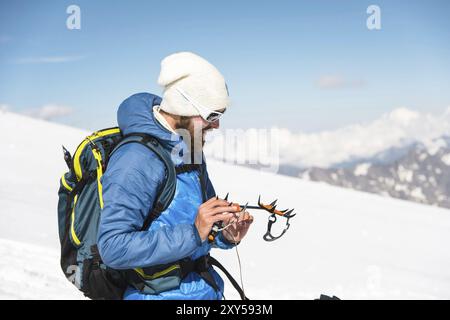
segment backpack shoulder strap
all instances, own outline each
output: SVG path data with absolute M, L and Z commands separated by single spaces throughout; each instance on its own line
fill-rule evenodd
M 146 218 L 140 230 L 142 231 L 147 230 L 151 223 L 158 218 L 162 211 L 163 211 L 168 207 L 174 196 L 176 187 L 176 171 L 170 155 L 160 144 L 157 138 L 143 133 L 133 133 L 124 136 L 122 140 L 118 143 L 112 151 L 109 157 L 122 146 L 131 143 L 138 143 L 145 146 L 157 155 L 164 164 L 166 168 L 167 177 L 166 177 L 164 185 L 156 199 L 154 204 Z

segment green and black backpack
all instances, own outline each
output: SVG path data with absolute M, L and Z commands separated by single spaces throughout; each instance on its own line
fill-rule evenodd
M 58 210 L 58 219 L 59 235 L 61 246 L 61 267 L 66 277 L 70 281 L 90 299 L 122 299 L 123 294 L 130 282 L 125 272 L 112 269 L 103 264 L 96 244 L 101 211 L 103 207 L 103 202 L 101 178 L 106 169 L 112 153 L 123 145 L 130 143 L 139 143 L 145 146 L 157 155 L 162 160 L 166 167 L 166 177 L 165 182 L 155 202 L 155 206 L 148 215 L 141 229 L 146 230 L 152 221 L 158 217 L 160 213 L 166 209 L 172 200 L 175 192 L 176 184 L 176 170 L 169 153 L 162 147 L 157 138 L 144 134 L 137 134 L 123 135 L 118 127 L 97 131 L 83 140 L 76 150 L 73 156 L 63 147 L 64 157 L 69 169 L 60 179 Z

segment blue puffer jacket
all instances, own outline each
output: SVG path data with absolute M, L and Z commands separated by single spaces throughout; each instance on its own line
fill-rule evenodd
M 198 172 L 194 171 L 177 175 L 177 183 L 175 196 L 169 207 L 151 225 L 148 231 L 139 231 L 148 212 L 153 206 L 159 187 L 164 182 L 165 166 L 158 157 L 144 146 L 136 143 L 132 143 L 123 146 L 116 151 L 109 161 L 108 168 L 102 178 L 104 207 L 101 216 L 98 239 L 98 245 L 101 256 L 105 264 L 116 269 L 129 269 L 171 263 L 186 257 L 197 258 L 208 253 L 212 246 L 206 241 L 202 243 L 194 223 L 199 205 L 203 202 Z M 161 98 L 147 93 L 139 93 L 128 98 L 120 106 L 118 112 L 118 124 L 124 134 L 135 133 L 145 133 L 155 136 L 170 153 L 175 146 L 179 151 L 185 145 L 180 136 L 173 134 L 162 126 L 154 117 L 152 106 L 160 104 Z M 156 295 L 144 294 L 129 286 L 123 299 L 222 299 L 223 281 L 217 273 L 211 268 L 212 273 L 221 291 L 217 292 L 195 273 L 190 273 L 182 282 L 179 288 Z M 233 247 L 219 234 L 213 246 L 225 249 Z M 214 188 L 207 177 L 207 193 L 208 199 L 215 196 Z M 181 158 L 172 158 L 176 164 L 182 164 Z

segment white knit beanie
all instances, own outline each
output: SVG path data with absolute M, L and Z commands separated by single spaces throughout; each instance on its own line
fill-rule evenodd
M 176 88 L 180 89 L 188 95 L 195 102 L 211 110 L 217 111 L 226 108 L 229 104 L 229 96 L 227 87 L 224 78 L 218 70 L 211 64 L 200 56 L 190 52 L 180 52 L 168 56 L 162 60 L 158 84 L 164 87 L 164 91 L 162 101 L 160 106 L 162 110 L 171 114 L 183 116 L 196 116 L 200 114 L 197 110 Z

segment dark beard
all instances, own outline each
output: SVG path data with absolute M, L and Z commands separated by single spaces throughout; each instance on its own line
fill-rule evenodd
M 189 131 L 190 145 L 189 156 L 191 163 L 197 163 L 202 160 L 203 149 L 205 142 L 204 136 L 206 131 L 212 128 L 211 125 L 209 125 L 202 129 L 201 132 L 196 134 L 192 119 L 191 117 L 181 116 L 178 124 L 176 129 L 183 129 Z M 200 136 L 201 140 L 201 148 L 195 148 L 196 144 L 195 138 Z M 196 155 L 196 152 L 200 154 Z

